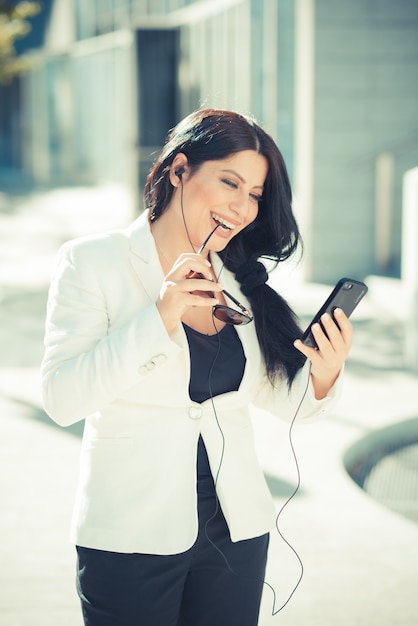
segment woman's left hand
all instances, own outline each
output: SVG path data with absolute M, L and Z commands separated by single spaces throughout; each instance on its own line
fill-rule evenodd
M 325 329 L 326 335 L 318 322 L 312 326 L 312 332 L 318 347 L 318 349 L 305 345 L 300 339 L 294 342 L 295 347 L 307 357 L 311 362 L 311 375 L 316 399 L 321 399 L 325 397 L 335 382 L 338 376 L 350 350 L 352 342 L 352 325 L 341 308 L 337 308 L 334 312 L 338 327 L 330 314 L 324 314 L 321 318 L 321 322 Z

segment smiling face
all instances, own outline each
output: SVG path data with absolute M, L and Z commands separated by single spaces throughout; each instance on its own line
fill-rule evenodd
M 179 153 L 173 162 L 171 175 L 173 183 L 178 187 L 168 208 L 181 219 L 182 230 L 185 231 L 181 207 L 183 202 L 184 217 L 188 233 L 196 251 L 215 227 L 219 226 L 206 245 L 207 250 L 221 251 L 231 239 L 256 219 L 266 177 L 268 170 L 268 160 L 252 149 L 236 153 L 225 159 L 204 162 L 196 171 L 190 172 L 185 155 Z M 186 167 L 180 183 L 174 172 L 180 167 Z

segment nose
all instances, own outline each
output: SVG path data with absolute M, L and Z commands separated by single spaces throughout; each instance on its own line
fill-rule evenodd
M 248 214 L 249 210 L 249 199 L 247 195 L 239 189 L 235 198 L 231 201 L 230 206 L 231 211 L 233 211 L 241 220 L 245 220 Z

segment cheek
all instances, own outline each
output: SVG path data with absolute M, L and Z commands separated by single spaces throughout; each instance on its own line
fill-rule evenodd
M 240 232 L 246 228 L 251 224 L 254 222 L 257 217 L 259 212 L 259 208 L 258 205 L 254 206 L 252 204 L 248 211 L 243 224 L 239 231 Z
M 246 225 L 248 225 L 253 222 L 254 222 L 258 215 L 259 209 L 259 208 L 258 204 L 254 203 L 255 204 L 251 204 L 247 215 L 246 221 Z

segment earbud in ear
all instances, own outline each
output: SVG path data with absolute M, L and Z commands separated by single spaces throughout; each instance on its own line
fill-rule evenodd
M 185 171 L 184 167 L 179 167 L 175 172 L 175 174 L 179 179 L 181 181 L 182 176 Z

